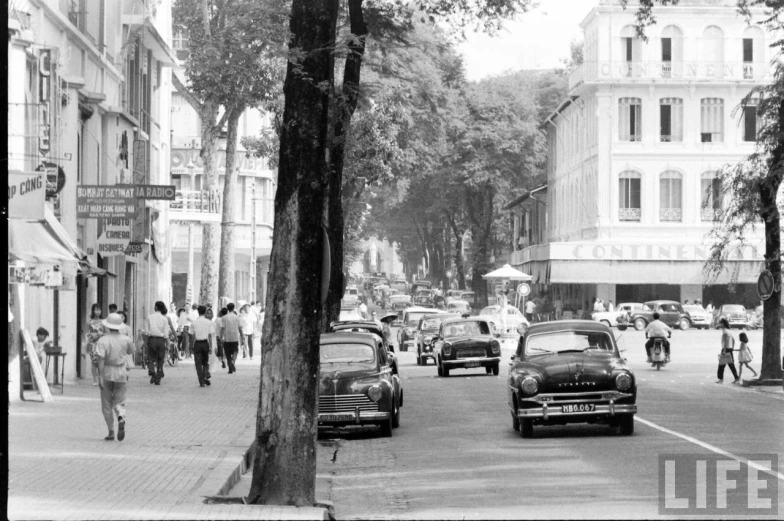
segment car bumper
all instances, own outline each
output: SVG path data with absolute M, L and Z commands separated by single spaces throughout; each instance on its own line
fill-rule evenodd
M 463 368 L 482 367 L 493 366 L 499 364 L 501 360 L 500 356 L 496 357 L 488 357 L 466 358 L 454 360 L 442 360 L 441 364 L 447 368 Z
M 435 359 L 435 357 L 432 351 L 422 351 L 419 356 L 421 357 L 419 358 L 426 358 Z
M 370 424 L 390 419 L 392 413 L 377 411 L 356 411 L 348 413 L 318 413 L 318 424 L 320 427 Z
M 594 410 L 590 411 L 584 411 L 564 412 L 562 404 L 557 405 L 543 404 L 541 408 L 518 409 L 518 418 L 523 419 L 542 419 L 547 420 L 553 418 L 583 417 L 590 416 L 596 417 L 607 416 L 611 417 L 623 414 L 634 414 L 638 411 L 636 404 L 596 404 Z

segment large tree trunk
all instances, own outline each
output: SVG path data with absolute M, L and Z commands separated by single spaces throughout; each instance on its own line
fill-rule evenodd
M 475 293 L 477 307 L 484 307 L 488 305 L 487 282 L 481 277 L 490 271 L 491 265 L 489 258 L 490 250 L 490 233 L 492 229 L 493 215 L 493 200 L 494 196 L 492 187 L 487 185 L 472 197 L 469 192 L 468 204 L 469 218 L 471 222 L 471 229 L 474 260 L 472 274 L 472 288 Z
M 226 148 L 225 173 L 221 227 L 220 252 L 219 297 L 227 297 L 233 301 L 237 298 L 235 284 L 235 255 L 234 242 L 235 220 L 235 198 L 237 183 L 237 174 L 235 167 L 238 127 L 239 119 L 245 107 L 234 107 L 229 113 L 227 121 L 228 126 Z M 256 259 L 252 259 L 254 266 Z
M 349 131 L 351 119 L 357 107 L 361 68 L 365 47 L 365 37 L 368 33 L 362 10 L 363 0 L 348 0 L 351 33 L 356 37 L 349 42 L 349 53 L 346 58 L 341 95 L 335 106 L 334 121 L 334 130 L 329 187 L 328 233 L 331 250 L 331 272 L 330 283 L 323 321 L 324 330 L 330 322 L 338 319 L 341 301 L 344 291 L 345 262 L 344 241 L 343 176 L 346 137 Z
M 781 268 L 781 227 L 780 214 L 777 204 L 777 195 L 784 179 L 784 103 L 780 103 L 778 113 L 779 129 L 779 138 L 778 143 L 772 154 L 769 164 L 771 168 L 766 177 L 765 181 L 760 186 L 760 194 L 762 210 L 762 217 L 765 227 L 766 249 L 765 256 L 767 268 L 774 276 L 774 292 L 768 300 L 764 301 L 763 308 L 763 342 L 762 359 L 760 375 L 761 380 L 782 378 L 781 359 L 781 317 L 780 310 L 782 293 L 781 288 L 782 279 Z
M 289 62 L 284 86 L 285 104 L 280 140 L 279 182 L 276 193 L 273 243 L 270 262 L 269 291 L 266 302 L 267 314 L 263 329 L 261 380 L 256 433 L 257 451 L 254 459 L 250 498 L 253 503 L 312 506 L 315 499 L 316 450 L 320 330 L 323 238 L 329 171 L 329 109 L 334 80 L 334 51 L 339 0 L 293 0 L 290 27 L 291 33 L 290 48 L 305 57 L 297 64 Z
M 219 105 L 207 100 L 203 105 L 200 114 L 202 130 L 202 143 L 200 154 L 203 164 L 204 183 L 201 190 L 208 193 L 211 206 L 219 201 L 220 197 L 216 172 L 216 162 L 217 140 L 219 129 L 216 124 Z M 218 310 L 218 290 L 220 229 L 217 223 L 204 223 L 202 233 L 201 283 L 198 302 L 203 305 L 212 304 L 214 308 Z M 210 212 L 216 212 L 221 211 L 219 205 L 210 207 Z
M 455 239 L 454 254 L 455 278 L 456 278 L 459 289 L 465 289 L 465 272 L 462 255 L 463 243 L 463 231 L 459 228 L 453 214 L 448 214 L 447 217 Z

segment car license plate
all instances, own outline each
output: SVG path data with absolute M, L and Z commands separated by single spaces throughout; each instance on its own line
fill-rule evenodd
M 350 413 L 346 413 L 342 414 L 319 414 L 319 422 L 351 422 L 355 420 L 355 415 Z
M 572 404 L 568 405 L 563 405 L 561 410 L 565 413 L 584 412 L 593 412 L 595 409 L 595 404 Z
M 479 367 L 480 365 L 480 363 L 476 362 L 469 362 L 464 365 L 465 368 L 472 368 Z

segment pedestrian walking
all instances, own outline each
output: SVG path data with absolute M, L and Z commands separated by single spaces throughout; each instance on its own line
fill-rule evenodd
M 198 318 L 198 304 L 193 303 L 189 312 L 188 310 L 189 329 L 191 333 L 189 336 L 189 341 L 187 358 L 191 358 L 193 354 L 193 350 L 195 339 L 194 335 L 192 333 L 193 329 L 193 325 Z
M 209 356 L 212 352 L 211 338 L 214 331 L 214 326 L 212 322 L 206 318 L 206 306 L 202 305 L 197 308 L 199 316 L 194 323 L 194 358 L 198 380 L 201 387 L 209 386 L 211 377 L 209 369 Z
M 110 441 L 115 439 L 114 421 L 116 413 L 118 426 L 117 438 L 120 442 L 125 438 L 126 410 L 125 406 L 128 376 L 126 357 L 134 352 L 134 345 L 130 338 L 120 332 L 124 324 L 122 315 L 114 313 L 109 315 L 103 324 L 107 331 L 97 342 L 95 348 L 95 356 L 98 361 L 102 411 L 109 433 L 104 439 Z
M 236 371 L 235 361 L 237 356 L 241 336 L 240 323 L 240 319 L 234 311 L 235 307 L 234 303 L 230 303 L 226 306 L 227 314 L 221 320 L 221 334 L 223 339 L 224 353 L 226 357 L 230 375 Z
M 210 335 L 210 342 L 211 350 L 209 354 L 209 374 L 218 371 L 218 366 L 219 358 L 217 355 L 218 347 L 218 342 L 217 331 L 218 327 L 216 323 L 215 314 L 213 310 L 210 306 L 206 307 L 205 317 L 212 325 L 212 331 Z
M 87 326 L 87 332 L 86 337 L 87 341 L 86 350 L 86 356 L 89 356 L 90 360 L 91 371 L 93 379 L 93 386 L 99 386 L 99 376 L 98 361 L 94 354 L 96 344 L 100 338 L 104 335 L 105 331 L 102 319 L 102 309 L 100 304 L 94 303 L 91 307 L 90 319 Z
M 533 323 L 533 319 L 534 313 L 536 309 L 536 305 L 533 300 L 529 300 L 526 302 L 525 309 L 525 317 L 528 321 L 529 323 Z
M 165 305 L 162 301 L 157 301 L 154 306 L 155 312 L 147 317 L 146 324 L 148 355 L 148 372 L 151 384 L 160 385 L 161 379 L 164 377 L 163 366 L 167 350 L 170 332 L 176 334 L 170 321 L 167 316 L 167 309 Z
M 748 346 L 748 337 L 745 332 L 741 332 L 739 335 L 740 344 L 738 358 L 739 365 L 738 380 L 741 380 L 743 368 L 745 365 L 749 370 L 753 372 L 756 378 L 759 374 L 749 365 L 753 360 L 752 354 Z
M 249 357 L 251 361 L 253 358 L 253 341 L 254 319 L 249 307 L 246 303 L 240 310 L 240 316 L 241 320 L 240 322 L 243 339 L 243 358 Z
M 731 334 L 728 319 L 722 317 L 719 321 L 719 326 L 722 331 L 721 344 L 721 351 L 718 358 L 717 384 L 723 384 L 724 368 L 728 365 L 735 379 L 732 383 L 738 383 L 740 379 L 734 364 L 733 352 L 735 341 Z
M 190 322 L 187 309 L 185 308 L 180 308 L 177 313 L 178 315 L 177 325 L 178 339 L 178 349 L 180 353 L 180 359 L 182 359 L 186 356 L 188 348 L 190 344 Z
M 564 308 L 563 301 L 559 295 L 556 299 L 554 305 L 555 312 L 555 316 L 556 320 L 561 320 L 561 319 L 563 315 L 563 310 Z
M 222 368 L 226 368 L 226 359 L 224 350 L 221 329 L 222 319 L 228 312 L 226 307 L 220 309 L 217 319 L 215 317 L 215 330 L 217 349 L 217 356 L 221 363 Z

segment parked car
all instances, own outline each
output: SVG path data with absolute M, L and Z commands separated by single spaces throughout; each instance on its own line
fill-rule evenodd
M 724 304 L 719 309 L 717 315 L 716 324 L 718 320 L 723 317 L 728 319 L 731 328 L 736 327 L 746 329 L 751 329 L 753 322 L 753 314 L 746 310 L 743 305 L 733 304 Z
M 434 307 L 434 298 L 433 291 L 428 289 L 418 289 L 413 297 L 413 304 L 417 306 Z
M 426 314 L 422 316 L 414 333 L 417 356 L 417 365 L 427 365 L 427 360 L 431 359 L 435 360 L 433 353 L 433 341 L 437 336 L 440 325 L 444 320 L 454 318 L 460 318 L 460 314 L 450 314 L 442 312 L 431 314 Z
M 684 305 L 683 307 L 684 311 L 688 312 L 691 318 L 692 326 L 699 329 L 709 329 L 711 326 L 713 318 L 712 314 L 707 311 L 700 305 Z
M 400 351 L 408 351 L 409 346 L 414 346 L 414 334 L 421 318 L 427 314 L 439 313 L 440 311 L 434 308 L 416 307 L 411 307 L 404 310 L 402 324 L 398 331 L 397 338 Z
M 453 299 L 448 301 L 446 305 L 446 311 L 450 313 L 470 313 L 471 309 L 469 303 L 463 300 L 457 299 Z
M 553 425 L 584 422 L 593 423 L 602 422 L 619 429 L 622 435 L 633 435 L 637 390 L 634 372 L 620 353 L 611 330 L 606 324 L 585 320 L 569 320 L 554 322 L 533 324 L 521 338 L 511 364 L 507 384 L 507 397 L 512 419 L 512 426 L 524 438 L 532 438 L 534 425 Z
M 685 330 L 692 326 L 691 318 L 688 312 L 684 311 L 680 303 L 676 301 L 664 300 L 657 300 L 644 303 L 643 308 L 632 313 L 631 322 L 638 331 L 644 330 L 653 319 L 653 313 L 658 312 L 660 316 L 660 320 L 670 327 Z
M 491 305 L 482 309 L 479 315 L 493 317 L 493 322 L 496 330 L 503 334 L 516 332 L 518 326 L 522 325 L 526 327 L 530 325 L 528 321 L 519 309 L 513 306 L 506 306 L 506 313 L 505 322 L 506 328 L 503 332 L 501 329 L 501 305 Z
M 320 374 L 318 408 L 318 427 L 331 427 L 353 425 L 378 425 L 382 436 L 391 437 L 393 429 L 400 425 L 400 408 L 403 404 L 403 391 L 399 377 L 388 369 L 389 361 L 380 338 L 373 334 L 336 332 L 323 334 L 320 339 Z
M 359 320 L 337 321 L 331 323 L 328 329 L 328 333 L 341 332 L 352 332 L 373 334 L 380 338 L 386 351 L 393 374 L 398 374 L 398 366 L 397 359 L 394 352 L 394 347 L 388 335 L 388 330 L 382 324 L 380 327 L 376 321 L 361 319 Z
M 438 334 L 433 340 L 433 356 L 437 366 L 438 375 L 442 377 L 448 377 L 451 370 L 484 367 L 488 374 L 498 375 L 501 356 L 501 346 L 492 323 L 482 317 L 446 319 L 440 324 Z
M 643 309 L 643 303 L 621 303 L 614 311 L 596 312 L 592 313 L 591 317 L 595 321 L 604 323 L 610 327 L 618 327 L 620 318 L 620 325 L 627 326 L 629 315 L 635 311 Z

